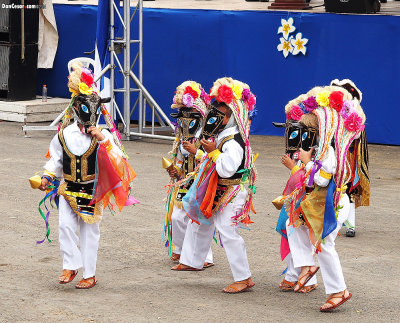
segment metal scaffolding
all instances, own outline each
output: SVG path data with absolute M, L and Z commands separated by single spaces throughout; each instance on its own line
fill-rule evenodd
M 111 99 L 109 111 L 114 119 L 120 118 L 123 125 L 122 135 L 123 139 L 127 140 L 144 137 L 159 139 L 175 140 L 173 136 L 155 134 L 156 131 L 163 132 L 170 132 L 174 130 L 174 126 L 143 84 L 143 0 L 138 0 L 137 4 L 131 16 L 130 0 L 123 0 L 123 5 L 122 12 L 120 12 L 119 0 L 110 0 L 110 43 L 109 47 L 110 63 L 96 77 L 95 81 L 100 80 L 103 75 L 110 71 L 111 95 Z M 55 130 L 57 124 L 61 119 L 64 113 L 63 111 L 49 126 L 23 126 L 23 131 L 40 130 Z M 123 80 L 123 87 L 119 88 L 115 88 L 115 81 L 116 73 L 121 73 Z M 131 117 L 136 109 L 138 109 L 138 123 L 136 127 L 131 128 Z M 118 93 L 123 93 L 123 111 L 118 107 L 116 97 Z M 116 37 L 116 22 L 122 26 L 123 32 L 123 37 Z M 147 108 L 151 109 L 151 121 L 150 126 L 146 126 L 146 112 Z M 132 62 L 131 60 L 131 44 L 137 44 L 137 52 Z M 131 28 L 134 23 L 136 25 L 137 35 L 136 39 L 131 39 Z M 137 93 L 137 97 L 135 103 L 131 106 L 131 93 Z M 137 76 L 133 71 L 136 66 L 138 71 Z M 124 56 L 122 65 L 121 60 L 118 55 Z M 156 125 L 156 120 L 159 125 Z
M 117 112 L 123 124 L 123 130 L 122 132 L 124 139 L 129 140 L 131 136 L 138 137 L 146 137 L 162 139 L 174 139 L 170 136 L 160 135 L 156 135 L 154 131 L 174 131 L 174 126 L 143 84 L 143 0 L 139 0 L 131 16 L 130 9 L 130 0 L 124 0 L 122 14 L 120 12 L 115 0 L 110 0 L 110 7 L 111 18 L 110 23 L 111 27 L 110 34 L 110 74 L 112 99 L 110 109 L 112 113 Z M 114 88 L 115 73 L 120 71 L 123 76 L 124 80 L 123 88 Z M 123 29 L 123 38 L 119 39 L 115 37 L 115 20 L 119 20 Z M 117 93 L 123 93 L 123 115 L 117 105 L 115 98 Z M 137 108 L 138 110 L 138 123 L 136 127 L 131 128 L 131 116 Z M 151 108 L 151 126 L 146 126 L 146 109 Z M 131 44 L 137 44 L 137 52 L 133 60 L 131 60 Z M 136 27 L 135 39 L 131 39 L 131 28 L 134 23 Z M 131 92 L 137 93 L 137 97 L 135 103 L 131 105 Z M 118 52 L 122 47 L 123 65 L 118 57 Z M 137 63 L 137 76 L 133 71 Z M 156 126 L 156 119 L 160 126 Z

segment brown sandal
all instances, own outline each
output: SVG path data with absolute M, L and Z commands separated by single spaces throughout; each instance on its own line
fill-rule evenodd
M 194 268 L 180 263 L 179 264 L 171 268 L 171 270 L 178 271 L 202 271 L 203 269 Z
M 180 254 L 172 253 L 172 257 L 171 255 L 170 259 L 175 262 L 179 261 L 180 257 Z
M 89 289 L 96 285 L 97 281 L 95 276 L 85 279 L 81 279 L 77 285 L 75 287 L 78 289 Z M 84 286 L 80 286 L 81 283 L 87 283 L 90 285 Z
M 348 296 L 346 298 L 345 295 L 345 291 L 342 291 L 344 292 L 340 295 L 334 296 L 336 294 L 331 295 L 327 300 L 324 305 L 327 303 L 332 305 L 332 307 L 326 308 L 322 308 L 322 306 L 320 307 L 320 311 L 323 312 L 330 312 L 341 305 L 352 297 L 352 293 L 349 292 Z M 336 304 L 337 303 L 332 302 L 332 299 L 336 299 L 334 298 L 338 298 L 342 300 L 340 302 Z
M 293 282 L 288 281 L 284 279 L 283 280 L 279 285 L 279 289 L 286 292 L 287 291 L 289 291 L 293 290 L 293 289 L 297 283 L 297 281 Z
M 305 286 L 297 291 L 299 293 L 307 294 L 308 293 L 314 290 L 318 287 L 318 284 L 315 284 L 311 285 Z
M 203 267 L 204 269 L 209 268 L 215 265 L 213 264 L 215 263 L 211 263 L 205 262 Z
M 61 276 L 59 276 L 59 284 L 66 284 L 70 282 L 74 279 L 78 272 L 77 270 L 70 270 L 64 269 Z M 62 277 L 65 278 L 61 280 Z M 66 279 L 67 277 L 67 280 L 64 279 Z
M 250 276 L 250 278 L 247 279 L 242 281 L 235 282 L 228 286 L 223 289 L 222 288 L 222 292 L 231 294 L 240 293 L 245 291 L 253 287 L 255 285 Z M 241 288 L 241 286 L 244 286 L 244 288 Z
M 316 268 L 313 272 L 310 268 L 314 266 L 310 266 L 309 270 L 305 274 L 300 277 L 299 278 L 296 285 L 294 289 L 295 292 L 299 292 L 313 276 L 316 274 L 320 267 L 316 267 Z M 302 283 L 299 282 L 305 277 L 306 277 L 305 281 Z M 296 291 L 296 289 L 297 285 L 298 287 Z

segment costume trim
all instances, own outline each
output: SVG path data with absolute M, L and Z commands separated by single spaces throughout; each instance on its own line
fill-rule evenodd
M 291 170 L 291 175 L 292 175 L 297 172 L 300 168 L 298 165 L 295 165 Z
M 87 212 L 81 211 L 78 205 L 77 200 L 77 196 L 74 194 L 69 194 L 75 192 L 66 191 L 67 183 L 68 182 L 64 182 L 59 185 L 58 189 L 57 194 L 63 196 L 69 204 L 74 213 L 81 217 L 84 222 L 90 224 L 99 222 L 103 213 L 103 204 L 101 201 L 95 204 L 94 207 L 93 212 Z
M 330 173 L 328 173 L 324 171 L 321 169 L 320 170 L 320 176 L 324 178 L 329 180 L 331 179 L 333 175 Z
M 237 179 L 231 179 L 219 178 L 217 184 L 218 182 L 218 185 L 230 186 L 231 185 L 237 185 L 241 184 L 242 180 L 241 178 Z
M 71 174 L 64 174 L 65 180 L 75 182 L 95 180 L 95 174 L 87 175 L 88 167 L 88 163 L 87 159 L 94 151 L 97 147 L 98 142 L 96 138 L 92 138 L 91 144 L 86 152 L 81 156 L 79 156 L 81 161 L 81 167 L 77 169 L 77 156 L 72 153 L 67 147 L 63 133 L 63 130 L 60 130 L 59 134 L 59 138 L 64 150 L 71 159 Z M 81 170 L 81 180 L 76 180 L 76 172 Z
M 213 150 L 212 152 L 208 153 L 209 158 L 211 158 L 215 163 L 221 153 L 222 152 L 218 149 Z

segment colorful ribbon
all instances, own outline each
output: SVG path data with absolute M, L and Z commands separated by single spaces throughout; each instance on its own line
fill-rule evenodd
M 39 203 L 38 209 L 40 214 L 44 220 L 45 221 L 46 229 L 46 234 L 44 239 L 40 241 L 36 241 L 36 244 L 40 244 L 44 242 L 47 239 L 50 244 L 51 240 L 49 238 L 50 233 L 49 220 L 50 211 L 47 207 L 45 202 L 49 197 L 50 199 L 50 203 L 54 201 L 55 201 L 57 208 L 58 206 L 57 192 L 59 184 L 59 181 L 56 179 L 51 182 L 51 184 L 53 184 L 47 187 L 51 189 Z M 41 207 L 43 203 L 47 212 L 45 216 L 41 208 Z
M 312 186 L 314 182 L 314 178 L 315 174 L 319 171 L 322 166 L 322 162 L 319 160 L 318 160 L 314 162 L 314 165 L 311 171 L 309 179 L 308 186 Z

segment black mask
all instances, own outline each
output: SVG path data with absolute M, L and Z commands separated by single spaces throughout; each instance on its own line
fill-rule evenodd
M 215 138 L 218 134 L 219 130 L 223 127 L 222 123 L 225 116 L 225 114 L 217 109 L 216 107 L 212 107 L 209 111 L 205 119 L 205 120 L 202 131 L 202 137 L 203 137 L 207 140 L 210 138 Z
M 101 104 L 109 102 L 112 98 L 107 98 L 101 99 L 98 95 L 94 93 L 90 95 L 80 95 L 75 99 L 74 106 L 78 108 L 78 112 L 75 108 L 74 110 L 75 116 L 78 122 L 83 125 L 86 133 L 87 133 L 88 128 L 92 126 L 96 126 L 98 120 L 100 116 L 101 108 Z
M 177 118 L 178 124 L 181 129 L 182 133 L 182 139 L 185 141 L 190 141 L 194 138 L 199 127 L 202 116 L 199 112 L 194 112 L 190 111 L 190 109 L 181 108 L 178 113 L 172 113 L 171 116 L 175 118 Z
M 299 150 L 301 148 L 306 151 L 309 151 L 312 147 L 316 145 L 317 141 L 317 130 L 313 128 L 307 127 L 299 123 L 287 121 L 285 129 L 285 133 L 286 153 L 293 159 L 298 159 L 298 155 L 296 154 Z

